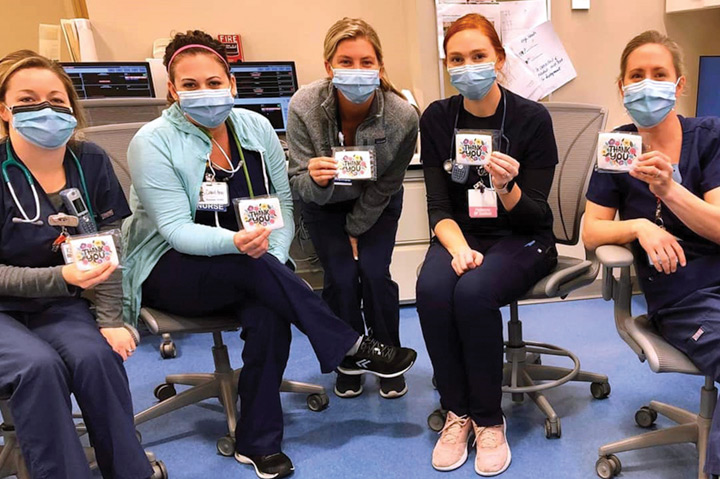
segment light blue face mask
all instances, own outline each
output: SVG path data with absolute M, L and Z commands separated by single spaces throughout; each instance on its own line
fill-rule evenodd
M 333 69 L 333 76 L 332 83 L 348 100 L 356 104 L 361 104 L 367 101 L 373 93 L 380 85 L 380 81 L 379 70 L 367 69 Z
M 676 102 L 676 89 L 678 82 L 664 81 L 659 81 L 648 79 L 638 82 L 623 86 L 624 97 L 623 101 L 626 109 L 636 126 L 643 128 L 651 128 L 661 123 L 675 106 Z
M 44 102 L 36 105 L 17 105 L 13 107 L 6 106 L 12 114 L 12 126 L 22 138 L 36 146 L 46 149 L 53 150 L 64 146 L 71 137 L 77 125 L 77 121 L 70 108 L 54 105 L 48 102 Z
M 177 91 L 180 107 L 187 116 L 200 125 L 209 128 L 215 128 L 223 124 L 230 114 L 234 105 L 234 99 L 230 88 L 224 89 L 209 89 L 186 91 Z
M 495 62 L 471 64 L 447 69 L 450 76 L 452 85 L 466 98 L 472 100 L 482 100 L 489 92 L 496 80 Z

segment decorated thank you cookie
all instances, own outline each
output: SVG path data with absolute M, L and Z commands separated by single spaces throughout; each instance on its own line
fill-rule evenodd
M 455 149 L 455 163 L 476 166 L 484 166 L 487 162 L 494 148 L 494 136 L 492 131 L 470 130 L 458 130 L 456 134 Z
M 68 242 L 70 249 L 70 259 L 76 264 L 78 269 L 85 271 L 101 266 L 107 263 L 119 264 L 119 258 L 112 234 L 102 234 L 100 235 L 73 237 L 69 238 Z
M 635 164 L 642 153 L 642 138 L 640 135 L 621 133 L 600 133 L 598 138 L 597 153 L 597 170 L 603 172 L 621 173 L 628 172 L 633 169 Z
M 337 180 L 376 180 L 376 164 L 374 146 L 364 146 L 362 147 L 336 147 L 332 148 L 333 155 L 334 159 L 337 163 Z
M 264 197 L 251 199 L 234 199 L 235 210 L 240 224 L 243 229 L 250 231 L 260 227 L 272 230 L 282 228 L 284 225 L 281 207 L 278 197 L 273 196 L 268 196 Z

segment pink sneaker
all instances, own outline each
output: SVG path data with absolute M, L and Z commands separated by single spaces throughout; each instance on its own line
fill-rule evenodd
M 487 477 L 497 475 L 503 472 L 509 467 L 511 460 L 511 452 L 506 439 L 506 427 L 505 418 L 503 418 L 503 424 L 489 427 L 479 427 L 473 421 L 473 426 L 475 434 L 475 443 L 477 447 L 477 454 L 475 462 L 475 470 L 478 475 Z
M 468 416 L 459 417 L 451 411 L 448 411 L 445 424 L 440 433 L 440 437 L 435 445 L 432 456 L 432 464 L 435 469 L 441 471 L 451 471 L 463 465 L 467 459 L 468 455 L 468 449 L 467 444 L 472 422 Z

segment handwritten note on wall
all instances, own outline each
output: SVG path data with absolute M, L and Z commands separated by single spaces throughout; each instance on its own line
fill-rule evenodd
M 541 84 L 540 88 L 537 92 L 541 98 L 546 96 L 573 79 L 577 76 L 576 71 L 568 55 L 549 21 L 536 27 L 526 34 L 510 41 L 507 45 L 517 56 L 523 62 L 534 72 Z

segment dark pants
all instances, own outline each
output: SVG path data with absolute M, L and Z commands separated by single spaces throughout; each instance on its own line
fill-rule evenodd
M 399 346 L 399 287 L 391 278 L 390 267 L 399 219 L 402 210 L 403 190 L 394 195 L 374 225 L 358 238 L 358 261 L 354 260 L 348 234 L 345 230 L 346 218 L 355 205 L 355 200 L 321 206 L 311 203 L 302 203 L 302 216 L 324 270 L 324 280 L 323 297 L 335 314 L 345 321 L 359 334 L 368 333 L 385 344 Z
M 49 303 L 49 307 L 37 313 L 0 313 L 0 396 L 10 395 L 10 405 L 20 446 L 32 478 L 61 479 L 80 479 L 93 477 L 73 422 L 70 394 L 74 394 L 79 405 L 104 478 L 148 479 L 153 473 L 144 452 L 135 435 L 132 402 L 122 358 L 114 352 L 99 331 L 96 322 L 84 300 L 72 298 Z
M 720 285 L 709 288 L 702 289 L 691 294 L 673 306 L 659 310 L 653 318 L 663 337 L 675 347 L 687 355 L 702 372 L 720 382 Z M 720 406 L 713 415 L 705 465 L 705 474 L 720 475 Z
M 243 367 L 238 386 L 241 408 L 236 433 L 236 448 L 241 454 L 264 455 L 280 452 L 283 431 L 283 421 L 279 390 L 288 357 L 291 337 L 289 324 L 294 324 L 307 335 L 324 373 L 333 371 L 358 339 L 358 335 L 332 314 L 327 305 L 307 287 L 303 281 L 271 255 L 267 253 L 257 260 L 241 254 L 209 257 L 187 255 L 171 250 L 160 259 L 143 285 L 143 304 L 169 312 L 189 316 L 200 316 L 223 312 L 232 312 L 238 315 L 243 329 L 241 337 L 246 341 L 243 351 Z
M 503 358 L 503 323 L 499 308 L 519 298 L 540 279 L 549 273 L 556 264 L 557 254 L 553 245 L 543 245 L 529 237 L 514 236 L 491 240 L 467 236 L 469 246 L 485 255 L 481 266 L 458 277 L 451 266 L 451 254 L 435 239 L 431 244 L 417 282 L 417 307 L 424 338 L 433 367 L 442 407 L 460 416 L 468 415 L 480 426 L 490 426 L 502 423 L 501 399 Z

